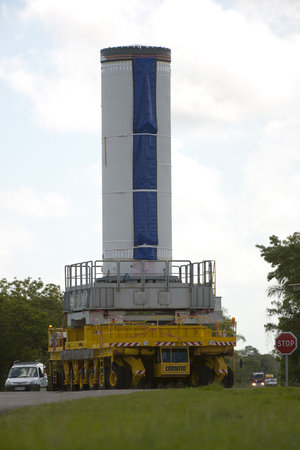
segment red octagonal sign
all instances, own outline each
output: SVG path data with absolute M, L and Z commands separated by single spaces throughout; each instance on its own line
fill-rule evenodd
M 293 353 L 296 349 L 297 347 L 297 337 L 291 332 L 283 332 L 278 335 L 278 336 L 275 341 L 275 345 L 277 350 L 282 354 L 285 355 L 289 355 Z

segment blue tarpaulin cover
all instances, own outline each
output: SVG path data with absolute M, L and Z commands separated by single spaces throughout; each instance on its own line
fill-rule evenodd
M 156 145 L 156 136 L 152 135 L 138 135 L 134 137 L 133 169 L 133 189 L 157 189 L 157 168 Z
M 157 248 L 153 247 L 139 247 L 134 249 L 134 253 L 133 255 L 134 259 L 147 260 L 156 260 L 157 258 Z
M 156 60 L 152 58 L 137 58 L 133 60 L 133 71 L 134 93 L 134 120 L 133 129 L 134 133 L 146 133 L 157 134 L 156 105 Z
M 134 231 L 134 246 L 144 246 L 135 248 L 133 257 L 136 259 L 157 260 L 157 249 L 151 246 L 158 245 L 157 222 L 157 191 L 153 191 L 157 189 L 157 160 L 156 137 L 157 130 L 156 107 L 156 60 L 153 58 L 135 58 L 133 62 L 134 111 L 133 130 L 134 134 L 133 149 L 133 191 Z M 144 191 L 135 191 L 140 189 Z
M 157 232 L 157 197 L 156 192 L 148 191 L 141 192 L 133 192 L 134 206 L 134 246 L 143 245 L 158 245 Z

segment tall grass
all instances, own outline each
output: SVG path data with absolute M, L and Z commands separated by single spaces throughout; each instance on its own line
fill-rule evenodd
M 162 450 L 167 449 L 265 449 L 298 449 L 300 440 L 300 390 L 295 388 L 244 389 L 224 390 L 217 385 L 205 388 L 169 389 L 134 393 L 129 395 L 93 398 L 54 404 L 23 408 L 0 416 L 0 450 L 17 449 L 31 450 L 124 449 Z

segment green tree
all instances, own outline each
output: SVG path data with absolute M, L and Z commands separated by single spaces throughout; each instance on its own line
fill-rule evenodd
M 20 280 L 14 279 L 11 283 L 6 279 L 0 280 L 0 386 L 2 387 L 10 367 L 15 359 L 24 361 L 40 359 L 46 364 L 47 360 L 48 337 L 47 333 L 49 324 L 56 326 L 61 326 L 62 320 L 62 308 L 63 294 L 59 287 L 53 284 L 44 284 L 41 279 L 33 280 L 29 277 L 24 280 Z
M 269 315 L 277 319 L 278 323 L 270 322 L 265 325 L 267 331 L 273 331 L 277 332 L 284 331 L 292 331 L 297 337 L 300 345 L 300 291 L 295 291 L 294 285 L 300 283 L 300 233 L 297 232 L 281 241 L 276 235 L 269 238 L 270 246 L 256 245 L 260 250 L 262 256 L 271 266 L 273 270 L 268 275 L 267 280 L 274 283 L 268 289 L 268 296 L 272 298 L 271 306 L 268 310 Z M 289 378 L 291 382 L 300 383 L 300 350 L 298 345 L 298 349 L 289 357 Z
M 242 350 L 241 351 L 241 355 L 243 355 L 245 357 L 250 356 L 254 356 L 259 355 L 259 352 L 255 347 L 251 346 L 247 346 Z

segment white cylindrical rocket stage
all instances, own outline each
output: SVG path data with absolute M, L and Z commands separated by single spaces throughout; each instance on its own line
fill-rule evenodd
M 158 47 L 130 46 L 103 49 L 101 53 L 102 85 L 102 190 L 103 258 L 127 261 L 125 272 L 131 275 L 140 271 L 140 260 L 146 260 L 145 268 L 146 272 L 160 274 L 166 266 L 160 260 L 172 259 L 171 187 L 171 131 L 170 108 L 170 69 L 171 53 L 169 49 Z M 103 271 L 113 274 L 115 265 L 107 262 Z

